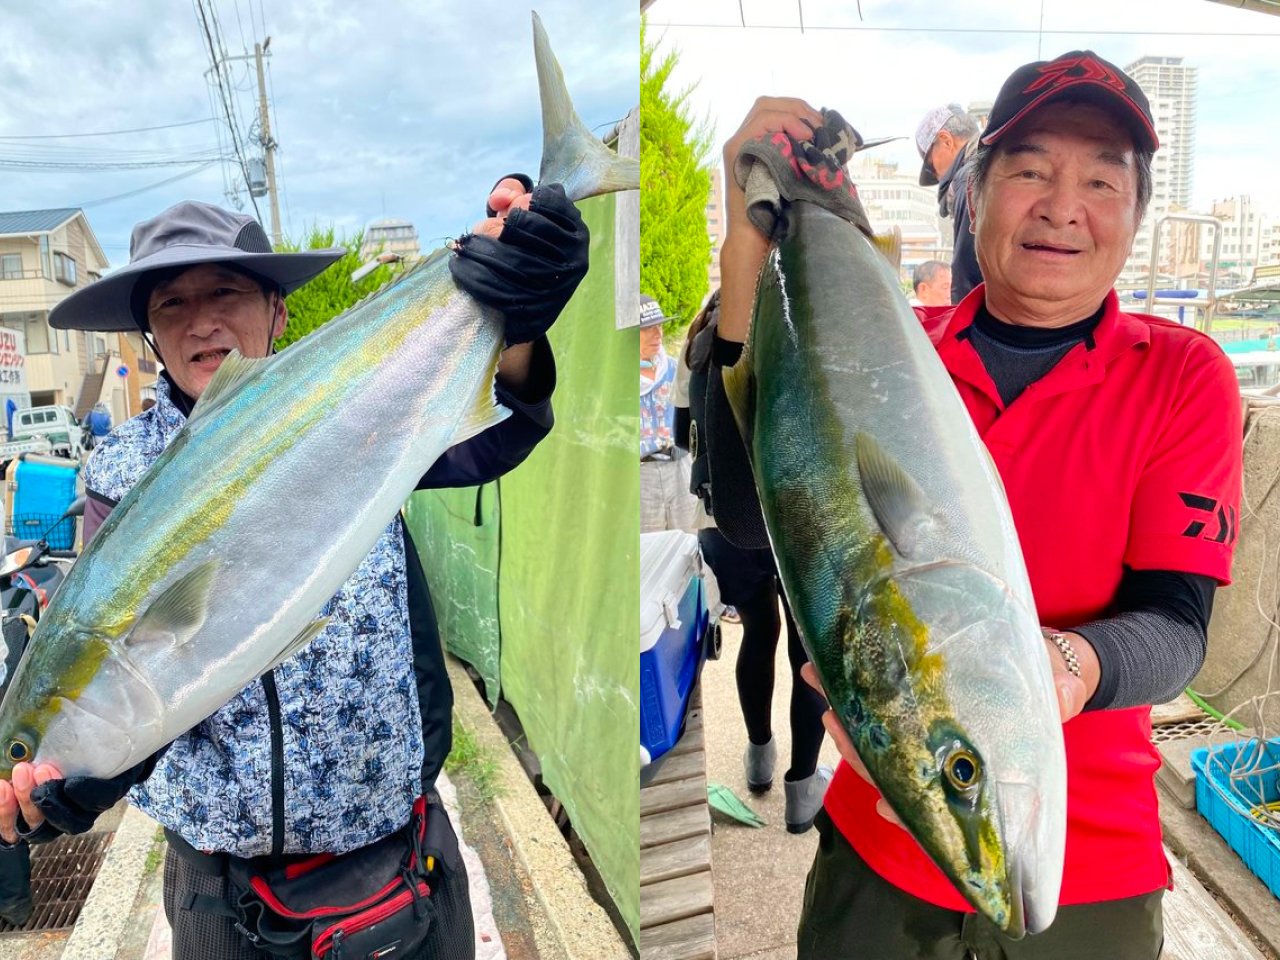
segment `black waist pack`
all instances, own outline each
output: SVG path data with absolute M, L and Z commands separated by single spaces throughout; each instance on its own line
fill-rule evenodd
M 374 960 L 409 956 L 425 939 L 434 920 L 435 907 L 431 900 L 433 884 L 439 879 L 442 864 L 455 862 L 458 844 L 438 798 L 419 797 L 406 827 L 368 846 L 339 855 L 322 854 L 270 865 L 269 861 L 228 857 L 226 869 L 236 926 L 263 954 L 297 960 Z

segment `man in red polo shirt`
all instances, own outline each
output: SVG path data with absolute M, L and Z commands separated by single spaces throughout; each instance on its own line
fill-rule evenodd
M 1151 193 L 1151 160 L 1158 144 L 1146 98 L 1131 77 L 1089 51 L 1077 51 L 1017 69 L 1002 87 L 971 163 L 970 194 L 979 263 L 986 281 L 954 308 L 917 310 L 1003 479 L 1022 545 L 1059 695 L 1068 763 L 1068 827 L 1061 907 L 1048 931 L 1015 942 L 973 911 L 889 812 L 830 712 L 826 722 L 844 757 L 819 817 L 820 847 L 808 881 L 798 940 L 800 958 L 995 958 L 1155 960 L 1162 944 L 1161 897 L 1168 883 L 1153 778 L 1160 761 L 1150 741 L 1150 704 L 1176 696 L 1202 665 L 1214 589 L 1229 581 L 1241 486 L 1241 412 L 1234 369 L 1210 337 L 1161 319 L 1121 312 L 1113 285 L 1128 254 Z M 729 189 L 729 229 L 722 251 L 722 314 L 714 361 L 732 365 L 747 333 L 755 279 L 768 245 L 746 218 L 742 190 Z M 807 141 L 823 117 L 802 100 L 760 99 L 724 150 L 730 170 L 743 142 L 778 130 Z

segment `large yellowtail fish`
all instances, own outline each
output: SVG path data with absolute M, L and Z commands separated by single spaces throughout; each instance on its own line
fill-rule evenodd
M 1014 937 L 1046 928 L 1055 915 L 1063 868 L 1066 798 L 1064 747 L 1056 696 L 1021 551 L 1000 480 L 948 375 L 880 253 L 856 227 L 811 203 L 794 204 L 791 234 L 772 248 L 759 281 L 749 337 L 740 362 L 725 372 L 726 389 L 745 438 L 779 572 L 805 644 L 832 705 L 891 809 L 967 900 Z
M 302 648 L 325 626 L 317 614 L 362 560 L 430 465 L 448 448 L 510 415 L 495 401 L 494 378 L 503 340 L 502 316 L 470 299 L 451 279 L 447 251 L 438 251 L 395 283 L 275 357 L 257 360 L 229 354 L 167 451 L 119 504 L 70 571 L 35 632 L 0 710 L 0 777 L 8 777 L 16 761 L 51 763 L 64 775 L 109 777 L 135 765 L 214 712 L 254 679 Z M 534 14 L 535 50 L 543 102 L 544 148 L 541 181 L 563 183 L 571 200 L 638 186 L 638 161 L 617 157 L 587 131 L 575 114 L 540 21 Z

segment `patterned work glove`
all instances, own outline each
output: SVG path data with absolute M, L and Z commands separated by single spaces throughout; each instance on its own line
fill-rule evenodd
M 507 346 L 533 341 L 547 332 L 588 270 L 589 231 L 573 203 L 568 199 L 559 183 L 534 187 L 529 210 L 515 208 L 508 215 L 498 239 L 468 233 L 457 241 L 457 254 L 449 262 L 451 273 L 459 286 L 478 301 L 503 313 Z
M 32 801 L 45 814 L 46 822 L 26 837 L 36 843 L 55 838 L 58 833 L 79 834 L 88 831 L 99 816 L 123 798 L 130 788 L 147 779 L 153 771 L 163 751 L 159 751 L 136 766 L 110 779 L 79 777 L 49 781 L 36 787 L 32 792 Z M 45 825 L 53 830 L 46 830 Z

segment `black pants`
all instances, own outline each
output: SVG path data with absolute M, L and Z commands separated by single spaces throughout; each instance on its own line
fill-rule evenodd
M 1161 903 L 1164 890 L 1125 899 L 1060 907 L 1052 925 L 1044 932 L 1013 942 L 985 917 L 936 907 L 893 886 L 868 867 L 838 831 L 824 810 L 816 816 L 820 844 L 807 881 L 798 934 L 798 960 L 1051 960 L 1158 960 L 1163 942 Z
M 723 602 L 736 608 L 742 622 L 743 635 L 735 670 L 740 705 L 750 742 L 763 746 L 772 736 L 772 703 L 775 681 L 775 657 L 781 626 L 777 607 L 781 598 L 788 637 L 788 658 L 793 673 L 789 711 L 791 735 L 791 764 L 786 778 L 799 781 L 815 773 L 824 732 L 821 720 L 826 704 L 819 694 L 801 678 L 799 670 L 808 659 L 789 607 L 782 595 L 771 550 L 753 550 L 736 547 L 713 527 L 699 531 L 699 541 L 703 555 L 715 575 Z
M 231 905 L 225 875 L 207 873 L 169 847 L 164 866 L 163 900 L 165 912 L 172 929 L 172 960 L 262 960 L 266 955 L 258 951 L 235 927 L 235 921 L 229 917 L 184 907 L 194 894 L 218 898 Z M 475 960 L 475 934 L 465 867 L 459 855 L 454 871 L 444 867 L 444 875 L 435 885 L 431 899 L 434 907 L 433 929 L 418 951 L 401 960 Z

